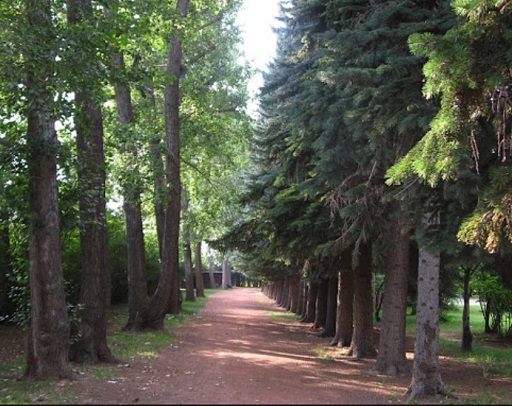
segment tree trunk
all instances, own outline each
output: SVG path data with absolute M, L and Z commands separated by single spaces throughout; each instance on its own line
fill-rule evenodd
M 472 333 L 470 323 L 470 304 L 471 292 L 469 284 L 470 282 L 471 276 L 474 272 L 474 268 L 466 267 L 461 267 L 464 272 L 463 281 L 463 303 L 462 326 L 462 341 L 461 345 L 463 351 L 472 351 L 473 334 Z
M 327 303 L 329 284 L 329 279 L 321 279 L 318 284 L 318 288 L 316 300 L 315 313 L 315 318 L 313 326 L 314 329 L 320 329 L 325 326 L 327 309 Z
M 194 288 L 194 279 L 192 265 L 192 253 L 190 241 L 190 234 L 188 230 L 188 226 L 187 224 L 184 239 L 184 255 L 185 277 L 185 281 L 186 289 L 185 300 L 191 302 L 195 301 Z
M 231 268 L 229 263 L 227 259 L 224 259 L 222 266 L 222 289 L 227 289 L 231 287 Z
M 204 290 L 203 276 L 202 255 L 202 243 L 201 241 L 196 244 L 195 249 L 195 253 L 196 275 L 196 293 L 197 297 L 205 297 Z
M 143 228 L 140 201 L 136 204 L 132 204 L 125 200 L 123 207 L 125 217 L 127 249 L 128 298 L 128 307 L 129 311 L 128 320 L 123 330 L 144 330 L 146 327 L 146 321 L 149 302 L 147 287 L 147 276 Z
M 215 267 L 213 256 L 211 252 L 211 250 L 208 246 L 208 250 L 209 270 L 209 275 L 210 285 L 212 289 L 214 289 L 218 288 L 214 275 Z
M 313 281 L 309 281 L 308 286 L 307 298 L 306 305 L 306 311 L 304 316 L 301 320 L 301 322 L 308 323 L 312 323 L 315 321 L 316 305 L 316 301 L 318 289 L 318 282 Z
M 444 387 L 441 377 L 439 365 L 439 286 L 440 254 L 432 254 L 421 247 L 419 251 L 418 278 L 418 294 L 416 318 L 416 337 L 412 381 L 406 392 L 411 400 L 439 394 L 446 395 L 450 394 Z
M 144 330 L 148 306 L 147 277 L 146 262 L 140 192 L 138 185 L 139 172 L 137 171 L 138 153 L 136 149 L 127 152 L 123 144 L 121 150 L 126 153 L 130 162 L 127 166 L 129 171 L 134 171 L 135 177 L 129 176 L 122 186 L 123 192 L 123 207 L 125 222 L 125 230 L 127 249 L 128 302 L 129 313 L 127 322 L 123 330 Z M 127 131 L 135 123 L 130 90 L 127 85 L 116 83 L 114 86 L 118 117 L 117 118 L 120 128 Z M 125 71 L 123 54 L 117 53 L 113 57 L 113 65 L 121 72 Z
M 103 119 L 101 109 L 91 89 L 96 87 L 96 83 L 90 83 L 75 89 L 75 128 L 77 136 L 78 182 L 80 186 L 79 207 L 80 215 L 81 281 L 78 335 L 71 348 L 70 357 L 73 361 L 82 362 L 114 361 L 107 343 L 107 327 L 110 304 L 110 275 L 108 265 L 107 231 L 105 185 L 105 169 L 103 139 Z M 93 11 L 90 0 L 68 0 L 68 19 L 71 24 L 80 24 L 85 18 L 92 19 Z
M 160 134 L 153 134 L 149 142 L 150 160 L 150 164 L 153 177 L 153 185 L 154 195 L 153 202 L 159 249 L 159 256 L 162 260 L 162 251 L 163 237 L 165 226 L 165 208 L 164 203 L 166 195 L 166 188 L 165 171 L 163 159 L 162 142 Z M 157 119 L 157 108 L 152 83 L 150 87 L 151 91 L 150 95 L 152 108 L 154 113 L 151 121 L 153 121 L 156 126 Z
M 328 286 L 326 314 L 326 318 L 324 328 L 320 336 L 323 337 L 334 337 L 336 330 L 337 301 L 338 279 L 337 273 L 336 275 L 330 275 L 328 282 Z
M 289 311 L 297 315 L 299 304 L 299 299 L 300 279 L 300 275 L 295 271 L 289 278 L 290 279 L 289 288 L 290 306 Z
M 169 191 L 169 198 L 165 206 L 165 231 L 162 246 L 162 266 L 165 272 L 170 274 L 171 293 L 169 299 L 169 306 L 168 311 L 173 314 L 177 314 L 181 309 L 182 298 L 180 288 L 179 261 L 179 239 L 181 204 L 181 177 L 180 164 L 181 160 L 180 143 L 180 80 L 182 73 L 182 62 L 183 56 L 179 24 L 175 22 L 170 39 L 169 55 L 167 67 L 167 78 L 164 91 L 165 107 L 166 158 L 165 163 L 166 184 Z M 190 0 L 177 0 L 177 12 L 184 19 L 188 14 Z
M 357 358 L 361 358 L 372 357 L 376 355 L 375 345 L 374 347 L 372 288 L 372 255 L 370 243 L 362 243 L 358 259 L 358 264 L 354 272 L 354 327 L 351 344 L 347 354 Z
M 287 277 L 280 281 L 279 303 L 280 306 L 286 308 L 284 309 L 288 310 L 289 300 L 289 278 Z
M 409 269 L 409 257 L 410 233 L 407 223 L 407 217 L 400 212 L 395 202 L 394 206 L 399 218 L 394 219 L 388 236 L 389 246 L 384 284 L 382 319 L 380 326 L 379 348 L 375 370 L 381 373 L 393 375 L 409 373 L 406 356 L 406 328 L 407 296 Z
M 45 0 L 26 1 L 28 23 L 32 30 L 38 34 L 33 36 L 30 48 L 24 56 L 28 67 L 26 80 L 27 112 L 27 160 L 29 175 L 29 261 L 31 306 L 30 321 L 27 343 L 27 353 L 25 374 L 29 379 L 40 380 L 68 379 L 72 377 L 72 372 L 68 362 L 69 338 L 70 331 L 65 296 L 60 239 L 60 222 L 57 181 L 57 135 L 54 127 L 53 98 L 48 82 L 53 74 L 54 57 L 49 55 L 47 61 L 41 61 L 42 49 L 52 49 L 54 40 L 52 30 L 50 1 Z
M 332 346 L 336 345 L 340 347 L 347 347 L 351 344 L 353 332 L 353 309 L 354 287 L 354 274 L 351 268 L 350 262 L 342 264 L 344 268 L 339 272 L 338 277 L 337 305 L 336 320 L 336 328 L 335 335 L 330 344 Z
M 296 314 L 301 316 L 301 318 L 304 317 L 305 313 L 305 309 L 307 285 L 305 281 L 299 273 L 299 292 L 297 309 Z
M 78 339 L 72 347 L 72 360 L 79 362 L 111 361 L 111 355 L 110 350 L 107 345 L 107 332 L 108 314 L 110 306 L 110 275 L 108 267 L 106 208 L 105 189 L 105 174 L 103 148 L 103 122 L 100 110 L 85 92 L 76 92 L 76 99 L 77 107 L 79 112 L 76 123 L 78 158 L 79 164 L 78 175 L 81 192 L 79 208 L 81 222 L 80 239 L 82 272 L 80 298 L 80 303 L 82 307 L 79 311 L 80 322 Z

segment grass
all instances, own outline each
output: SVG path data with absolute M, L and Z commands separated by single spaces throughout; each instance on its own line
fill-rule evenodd
M 300 315 L 290 312 L 283 313 L 277 312 L 270 312 L 269 315 L 270 318 L 279 319 L 292 320 L 296 320 L 300 319 Z
M 440 326 L 440 352 L 445 355 L 470 362 L 478 365 L 482 370 L 483 375 L 487 377 L 494 376 L 512 378 L 512 352 L 510 347 L 490 345 L 487 339 L 489 336 L 484 334 L 484 319 L 478 304 L 470 305 L 470 319 L 471 329 L 474 335 L 472 352 L 463 352 L 461 348 L 462 326 L 462 305 L 455 305 L 453 308 L 443 311 Z M 415 330 L 415 317 L 411 315 L 407 315 L 407 332 L 413 334 Z
M 197 316 L 198 311 L 204 307 L 209 296 L 219 290 L 205 289 L 206 298 L 196 298 L 195 302 L 183 301 L 182 312 L 177 315 L 167 315 L 164 322 L 165 330 L 139 333 L 121 331 L 127 320 L 128 309 L 126 304 L 112 306 L 109 321 L 109 328 L 107 337 L 108 345 L 115 357 L 126 361 L 137 358 L 150 358 L 154 356 L 173 340 L 172 328 L 183 324 L 189 319 Z M 67 404 L 73 402 L 73 393 L 64 393 L 58 387 L 58 383 L 52 382 L 35 382 L 23 380 L 0 378 L 0 404 L 30 404 L 35 403 L 58 404 Z M 90 374 L 101 380 L 110 381 L 116 381 L 121 371 L 128 364 L 122 363 L 117 365 L 96 365 L 88 366 L 71 364 L 73 371 L 79 374 Z M 12 362 L 0 363 L 0 376 L 18 377 L 22 375 L 25 364 L 25 359 L 24 355 L 16 357 Z

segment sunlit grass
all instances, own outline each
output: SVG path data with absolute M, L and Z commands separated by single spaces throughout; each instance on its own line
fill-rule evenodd
M 443 311 L 440 324 L 440 350 L 442 354 L 473 363 L 481 367 L 483 375 L 487 377 L 493 376 L 508 377 L 512 377 L 512 350 L 509 348 L 501 348 L 485 344 L 484 328 L 485 324 L 479 304 L 474 304 L 470 306 L 470 322 L 471 328 L 474 338 L 472 346 L 472 351 L 468 352 L 462 351 L 461 345 L 462 333 L 462 305 L 456 305 L 449 309 Z M 415 334 L 415 316 L 408 314 L 407 319 L 407 333 Z
M 512 378 L 512 353 L 511 349 L 501 348 L 483 345 L 478 343 L 473 343 L 473 349 L 469 352 L 462 351 L 460 341 L 441 339 L 440 342 L 441 353 L 476 364 L 481 368 L 482 372 L 485 377 L 495 377 L 495 376 Z
M 269 315 L 270 318 L 279 319 L 293 320 L 297 320 L 301 317 L 300 316 L 294 313 L 290 312 L 283 313 L 281 312 L 270 312 Z

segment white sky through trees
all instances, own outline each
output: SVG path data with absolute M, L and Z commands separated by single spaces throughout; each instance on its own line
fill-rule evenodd
M 279 23 L 275 19 L 279 13 L 279 0 L 244 0 L 244 3 L 240 11 L 237 19 L 237 23 L 241 30 L 244 43 L 242 46 L 243 51 L 247 59 L 255 69 L 266 71 L 267 65 L 273 59 L 276 49 L 276 37 L 272 30 L 272 27 L 277 27 Z M 263 83 L 262 74 L 257 72 L 249 84 L 249 89 L 251 97 L 255 97 Z M 249 113 L 253 113 L 256 108 L 256 102 L 252 101 L 248 107 Z

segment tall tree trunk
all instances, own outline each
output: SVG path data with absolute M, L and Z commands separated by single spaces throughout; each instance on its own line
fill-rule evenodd
M 378 372 L 393 375 L 409 373 L 406 356 L 406 326 L 407 296 L 409 269 L 410 232 L 407 223 L 408 216 L 400 212 L 398 201 L 393 203 L 393 211 L 398 214 L 397 218 L 392 220 L 387 241 L 389 242 L 384 284 L 382 319 L 380 327 L 379 349 L 375 368 Z
M 372 252 L 370 243 L 362 243 L 358 259 L 358 263 L 354 271 L 354 327 L 351 344 L 347 354 L 358 358 L 374 357 L 376 354 L 374 343 L 373 321 L 372 268 Z
M 300 321 L 306 323 L 312 323 L 315 321 L 316 305 L 316 300 L 318 289 L 318 282 L 314 281 L 309 281 L 308 286 L 307 299 L 306 304 L 305 315 Z
M 31 304 L 30 325 L 27 342 L 27 353 L 25 374 L 29 379 L 40 380 L 55 380 L 72 378 L 72 372 L 68 362 L 69 337 L 70 331 L 65 296 L 60 240 L 60 222 L 57 181 L 57 137 L 54 125 L 53 96 L 48 87 L 53 73 L 54 56 L 45 54 L 42 50 L 52 49 L 54 43 L 50 0 L 27 0 L 26 5 L 27 16 L 32 35 L 30 47 L 24 56 L 27 67 L 26 85 L 27 109 L 27 162 L 29 174 L 29 263 Z M 46 55 L 48 60 L 41 60 L 41 55 Z
M 196 280 L 196 297 L 205 297 L 204 290 L 203 276 L 202 255 L 202 242 L 200 241 L 196 244 L 195 248 Z
M 208 247 L 208 251 L 209 269 L 209 275 L 210 285 L 212 289 L 216 289 L 218 287 L 214 277 L 215 266 L 212 252 L 211 251 L 210 247 Z
M 463 351 L 472 351 L 473 334 L 472 333 L 470 323 L 470 304 L 471 292 L 469 284 L 471 279 L 471 276 L 474 272 L 474 268 L 466 267 L 461 267 L 464 273 L 463 280 L 463 303 L 462 326 L 462 341 L 461 345 Z
M 289 311 L 297 315 L 298 310 L 299 302 L 300 275 L 295 271 L 290 277 L 289 289 L 290 305 Z
M 342 265 L 343 269 L 339 272 L 338 277 L 337 305 L 336 320 L 336 328 L 335 335 L 330 344 L 332 346 L 347 347 L 351 345 L 353 330 L 353 309 L 354 287 L 354 274 L 350 262 L 345 261 Z
M 153 177 L 153 184 L 154 196 L 153 200 L 159 249 L 159 256 L 162 260 L 162 249 L 163 237 L 165 226 L 165 208 L 164 204 L 166 192 L 166 185 L 164 164 L 161 138 L 160 134 L 152 134 L 150 141 L 150 164 Z M 155 124 L 158 120 L 157 115 L 157 107 L 152 84 L 149 86 L 151 90 L 150 97 L 153 113 L 152 120 Z
M 129 176 L 123 185 L 123 206 L 125 221 L 125 231 L 127 247 L 128 302 L 129 313 L 127 322 L 123 329 L 128 330 L 144 330 L 146 314 L 148 307 L 147 276 L 142 214 L 140 192 L 138 185 L 140 175 L 137 169 L 138 155 L 137 150 L 126 151 L 123 145 L 121 150 L 127 153 L 130 163 L 126 166 L 133 171 L 135 176 Z M 130 89 L 127 85 L 116 83 L 114 86 L 118 117 L 118 122 L 122 130 L 127 130 L 135 123 Z M 113 57 L 113 65 L 121 72 L 125 71 L 123 54 L 117 53 Z
M 185 225 L 186 230 L 184 234 L 184 241 L 183 245 L 184 251 L 185 280 L 186 290 L 185 301 L 195 301 L 194 288 L 194 280 L 192 264 L 192 253 L 190 241 L 190 233 L 188 229 L 188 225 Z
M 299 288 L 299 296 L 297 310 L 296 314 L 301 316 L 301 318 L 305 316 L 306 299 L 307 291 L 307 284 L 300 274 L 299 275 L 299 281 L 300 279 Z
M 222 266 L 222 289 L 227 289 L 231 287 L 232 287 L 231 282 L 231 268 L 228 260 L 224 258 Z
M 80 238 L 82 272 L 80 298 L 81 309 L 79 313 L 80 320 L 79 339 L 73 344 L 72 359 L 79 362 L 111 361 L 111 355 L 110 350 L 107 345 L 107 332 L 108 314 L 110 306 L 110 275 L 108 266 L 106 208 L 105 189 L 105 175 L 103 151 L 103 126 L 101 112 L 89 96 L 81 92 L 76 92 L 76 101 L 79 112 L 76 127 L 79 165 L 78 176 L 81 187 L 80 208 L 81 227 Z
M 142 220 L 140 202 L 137 204 L 132 204 L 125 200 L 123 207 L 125 218 L 127 247 L 128 301 L 129 315 L 124 330 L 145 330 L 147 321 L 147 314 L 149 303 L 147 281 L 147 274 Z
M 338 275 L 336 274 L 330 276 L 328 282 L 328 288 L 326 310 L 326 319 L 323 331 L 320 335 L 322 337 L 334 337 L 336 330 L 337 299 L 338 281 Z
M 439 365 L 439 287 L 440 253 L 432 254 L 421 246 L 419 250 L 418 279 L 418 293 L 416 319 L 416 337 L 412 381 L 406 392 L 411 400 L 439 394 L 453 396 L 446 390 L 442 381 Z
M 164 91 L 165 101 L 165 123 L 166 145 L 167 150 L 165 164 L 166 182 L 169 192 L 169 198 L 165 206 L 165 230 L 162 245 L 162 266 L 165 272 L 170 274 L 171 293 L 169 299 L 169 306 L 168 311 L 173 314 L 180 313 L 182 300 L 180 286 L 179 263 L 179 239 L 181 204 L 181 178 L 180 163 L 181 159 L 180 144 L 180 106 L 181 102 L 180 91 L 180 80 L 182 73 L 182 62 L 183 56 L 179 24 L 175 22 L 170 39 L 169 56 L 167 66 L 167 78 Z M 179 15 L 182 19 L 187 18 L 190 0 L 178 0 L 177 9 Z M 163 288 L 159 282 L 159 288 Z
M 323 328 L 325 325 L 327 309 L 327 303 L 329 284 L 329 280 L 323 277 L 318 283 L 318 288 L 316 300 L 315 313 L 315 318 L 313 328 L 318 329 Z
M 280 281 L 280 290 L 279 301 L 279 305 L 283 307 L 287 310 L 289 310 L 289 277 L 286 277 Z
M 75 90 L 75 102 L 76 106 L 75 127 L 77 136 L 78 180 L 80 187 L 80 197 L 79 208 L 81 224 L 80 231 L 81 263 L 82 263 L 81 280 L 79 322 L 77 339 L 73 343 L 70 354 L 71 359 L 78 362 L 114 361 L 107 343 L 107 328 L 111 289 L 108 262 L 106 207 L 105 188 L 105 169 L 103 139 L 103 119 L 101 109 L 90 88 L 96 87 L 96 83 L 91 83 Z M 91 0 L 68 0 L 68 19 L 71 24 L 79 23 L 85 19 L 92 19 L 93 15 Z

